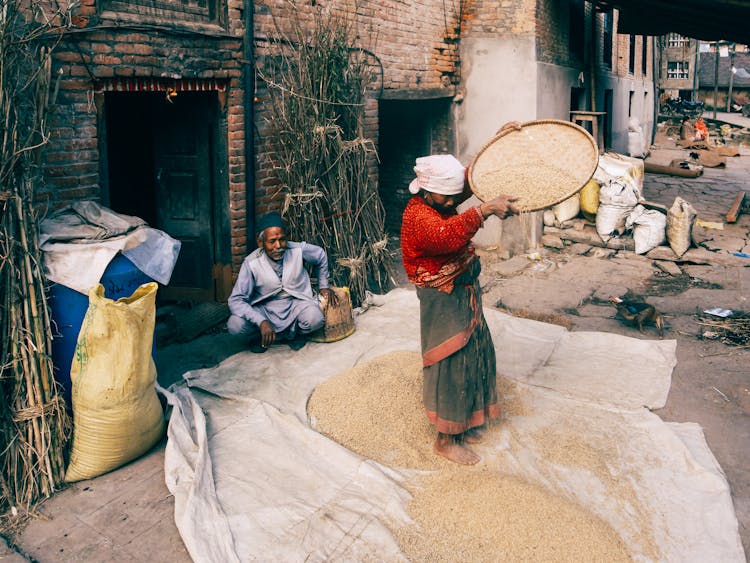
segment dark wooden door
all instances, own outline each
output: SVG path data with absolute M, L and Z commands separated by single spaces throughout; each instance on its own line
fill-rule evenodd
M 168 297 L 201 301 L 214 299 L 212 268 L 214 263 L 213 219 L 212 196 L 213 192 L 211 166 L 212 162 L 211 132 L 212 128 L 212 106 L 206 96 L 195 96 L 185 93 L 177 96 L 172 103 L 163 104 L 155 116 L 154 139 L 154 160 L 157 222 L 160 229 L 180 240 L 182 244 L 178 259 L 169 284 L 162 294 Z

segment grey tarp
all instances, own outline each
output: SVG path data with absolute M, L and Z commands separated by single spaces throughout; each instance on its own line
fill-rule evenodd
M 342 341 L 328 344 L 313 343 L 295 353 L 280 345 L 261 355 L 246 352 L 232 356 L 214 368 L 190 372 L 166 393 L 172 406 L 165 465 L 167 485 L 176 498 L 175 520 L 190 554 L 197 561 L 325 561 L 398 560 L 403 558 L 389 528 L 409 522 L 405 509 L 409 496 L 402 483 L 411 474 L 407 469 L 389 468 L 362 458 L 312 430 L 306 418 L 306 401 L 318 383 L 363 361 L 399 350 L 419 351 L 419 304 L 413 291 L 398 289 L 377 298 L 378 303 L 357 318 L 357 332 Z M 572 498 L 607 521 L 618 532 L 636 560 L 662 559 L 672 561 L 745 561 L 728 485 L 697 424 L 666 424 L 648 409 L 665 405 L 675 360 L 675 341 L 640 340 L 607 333 L 569 332 L 562 327 L 516 318 L 486 308 L 485 313 L 497 349 L 499 373 L 514 380 L 525 395 L 532 411 L 505 421 L 495 440 L 476 449 L 482 457 L 503 456 L 508 471 Z M 550 434 L 574 440 L 593 455 L 586 464 L 570 464 L 548 455 L 539 437 Z
M 181 242 L 162 231 L 150 227 L 140 218 L 117 213 L 92 201 L 79 201 L 59 210 L 40 223 L 40 247 L 44 252 L 44 272 L 47 279 L 85 294 L 100 281 L 108 265 L 119 251 L 127 257 L 139 270 L 152 279 L 165 285 L 169 283 L 181 246 Z

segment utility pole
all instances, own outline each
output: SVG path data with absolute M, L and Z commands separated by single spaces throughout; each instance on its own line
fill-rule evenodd
M 730 46 L 729 59 L 729 75 L 728 90 L 727 105 L 726 110 L 728 113 L 731 112 L 731 107 L 733 86 L 734 68 L 733 64 L 733 60 L 735 53 L 734 45 Z
M 692 39 L 690 41 L 695 43 L 695 56 L 693 72 L 693 93 L 691 99 L 693 101 L 698 101 L 699 82 L 700 60 L 700 40 Z
M 715 61 L 714 84 L 713 109 L 713 118 L 715 121 L 717 117 L 718 95 L 718 78 L 719 60 L 720 56 L 719 51 L 719 42 L 715 42 Z

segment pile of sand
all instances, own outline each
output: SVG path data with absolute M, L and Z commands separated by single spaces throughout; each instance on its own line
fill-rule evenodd
M 630 561 L 624 544 L 609 525 L 580 506 L 541 487 L 504 473 L 498 462 L 483 461 L 472 467 L 463 467 L 447 461 L 431 452 L 435 434 L 426 419 L 422 405 L 422 379 L 421 356 L 415 352 L 395 352 L 359 365 L 326 381 L 315 390 L 307 406 L 313 427 L 360 455 L 393 467 L 434 470 L 407 483 L 413 497 L 407 508 L 415 524 L 393 530 L 404 553 L 413 561 Z M 512 383 L 500 377 L 498 382 L 504 413 L 523 414 L 524 407 Z

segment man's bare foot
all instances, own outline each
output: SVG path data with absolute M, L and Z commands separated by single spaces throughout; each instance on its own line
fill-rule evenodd
M 458 442 L 455 436 L 439 433 L 434 446 L 434 452 L 456 463 L 464 465 L 474 465 L 481 459 L 478 455 Z
M 481 427 L 476 427 L 470 429 L 463 433 L 462 438 L 463 442 L 470 444 L 478 444 L 483 442 L 485 435 L 484 429 Z

